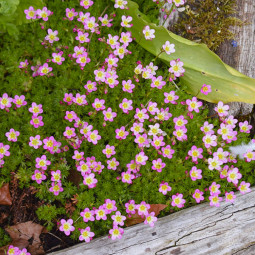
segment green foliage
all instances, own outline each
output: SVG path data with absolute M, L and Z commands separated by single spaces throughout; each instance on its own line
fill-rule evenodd
M 11 238 L 9 236 L 5 231 L 4 229 L 0 227 L 0 247 L 4 246 L 10 243 L 11 242 Z

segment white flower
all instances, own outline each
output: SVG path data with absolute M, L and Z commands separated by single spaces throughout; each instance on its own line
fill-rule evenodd
M 145 36 L 146 41 L 147 40 L 151 40 L 151 39 L 155 38 L 155 34 L 154 36 L 155 30 L 154 29 L 150 29 L 150 27 L 149 26 L 145 26 L 144 31 L 143 29 L 143 33 Z

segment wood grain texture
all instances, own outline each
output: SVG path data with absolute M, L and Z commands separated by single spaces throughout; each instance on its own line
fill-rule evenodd
M 209 206 L 209 203 L 205 203 L 189 208 L 159 219 L 153 228 L 142 223 L 131 227 L 126 228 L 122 240 L 113 241 L 106 237 L 99 238 L 94 240 L 90 243 L 78 245 L 62 251 L 51 253 L 51 255 L 134 255 L 205 255 L 255 255 L 255 187 L 251 192 L 245 195 L 238 194 L 234 205 L 226 202 L 222 202 L 219 208 Z

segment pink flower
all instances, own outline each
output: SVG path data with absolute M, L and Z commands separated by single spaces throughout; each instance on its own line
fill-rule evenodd
M 166 54 L 170 55 L 170 54 L 175 52 L 175 45 L 174 44 L 170 44 L 169 40 L 168 42 L 167 40 L 163 46 L 162 45 L 163 50 L 167 53 Z
M 81 0 L 80 2 L 80 6 L 85 7 L 83 8 L 87 9 L 91 6 L 92 6 L 94 2 L 90 0 Z
M 29 63 L 27 59 L 23 62 L 20 62 L 19 67 L 19 68 L 24 69 L 22 68 L 27 68 L 27 67 Z
M 93 231 L 92 233 L 90 230 L 90 227 L 86 227 L 85 229 L 81 229 L 80 231 L 81 235 L 79 236 L 79 240 L 82 241 L 84 240 L 86 242 L 90 242 L 95 235 Z
M 33 113 L 33 116 L 39 116 L 37 115 L 43 113 L 42 105 L 40 104 L 38 105 L 34 102 L 33 101 L 32 106 L 33 107 L 29 108 L 29 112 Z
M 63 52 L 58 52 L 60 53 L 52 53 L 52 58 L 53 56 L 52 62 L 57 63 L 59 65 L 63 64 L 62 63 L 65 59 L 63 56 L 62 58 Z
M 44 22 L 45 21 L 48 21 L 48 16 L 50 16 L 52 12 L 51 11 L 46 8 L 48 7 L 43 7 L 43 8 L 42 10 L 38 9 L 37 9 L 36 13 L 38 16 L 38 18 L 42 18 Z
M 34 171 L 34 175 L 32 175 L 32 180 L 34 180 L 39 184 L 41 184 L 43 180 L 47 179 L 46 178 L 46 175 L 43 175 L 45 174 L 37 169 Z
M 65 132 L 63 134 L 65 137 L 69 139 L 76 136 L 75 129 L 74 128 L 66 127 Z
M 92 60 L 89 58 L 88 59 L 88 55 L 85 51 L 84 53 L 78 56 L 76 60 L 76 63 L 80 64 L 81 67 L 83 67 Z
M 228 115 L 229 106 L 228 105 L 224 105 L 223 102 L 219 101 L 218 104 L 214 109 L 218 114 L 220 117 L 223 117 Z
M 0 143 L 0 159 L 1 159 L 5 156 L 10 156 L 10 152 L 8 151 L 10 147 L 9 145 L 5 145 L 2 143 Z
M 203 84 L 203 85 L 200 91 L 202 94 L 206 95 L 211 92 L 212 92 L 211 87 L 210 85 Z
M 97 141 L 101 139 L 101 137 L 102 136 L 98 135 L 98 130 L 95 130 L 91 132 L 88 132 L 87 136 L 87 140 L 90 142 L 91 142 L 95 145 L 99 142 Z
M 145 154 L 144 152 L 139 152 L 141 153 L 137 154 L 135 159 L 136 163 L 142 165 L 146 165 L 146 160 L 147 162 L 148 158 Z
M 247 151 L 247 152 L 243 154 L 243 156 L 246 160 L 248 162 L 252 162 L 250 161 L 255 160 L 255 152 L 254 152 L 250 150 Z
M 73 102 L 73 95 L 74 94 L 70 93 L 71 94 L 65 93 L 65 96 L 63 100 L 65 102 L 69 105 L 71 105 Z
M 83 184 L 88 186 L 89 189 L 96 187 L 96 183 L 98 182 L 96 178 L 94 178 L 95 176 L 95 174 L 93 173 L 89 174 L 82 176 L 84 177 Z
M 159 191 L 160 192 L 164 195 L 166 195 L 168 191 L 171 191 L 172 189 L 167 182 L 163 182 L 160 184 Z
M 124 44 L 122 45 L 128 46 L 131 41 L 132 43 L 132 39 L 133 40 L 131 36 L 131 32 L 125 32 L 127 33 L 123 32 L 121 33 L 120 42 Z
M 252 190 L 248 187 L 250 187 L 250 183 L 245 183 L 247 182 L 242 181 L 238 187 L 238 189 L 242 195 L 243 194 L 250 192 Z
M 136 178 L 135 177 L 130 171 L 125 171 L 127 172 L 122 172 L 121 174 L 122 178 L 122 182 L 125 183 L 132 184 L 132 180 Z
M 84 86 L 85 89 L 90 93 L 97 90 L 96 83 L 97 82 L 93 82 L 89 80 Z
M 148 215 L 148 210 L 150 209 L 150 205 L 148 203 L 147 205 L 145 201 L 140 202 L 142 203 L 136 205 L 135 209 L 136 209 L 139 215 Z
M 107 165 L 108 163 L 107 169 L 108 169 L 111 170 L 109 169 L 116 170 L 118 165 L 119 165 L 119 163 L 116 159 L 115 157 L 109 160 L 107 160 Z
M 2 97 L 0 97 L 0 109 L 10 108 L 13 101 L 14 100 L 10 97 L 9 97 L 7 93 L 4 93 Z
M 128 214 L 135 214 L 136 213 L 135 208 L 136 207 L 135 202 L 134 200 L 129 200 L 129 202 L 127 203 L 125 203 L 126 211 Z
M 221 200 L 222 202 L 222 197 L 218 197 L 218 194 L 214 194 L 210 196 L 209 195 L 210 205 L 210 206 L 214 206 L 219 207 L 220 205 Z
M 95 219 L 94 215 L 95 213 L 94 211 L 89 209 L 90 208 L 86 208 L 83 210 L 84 211 L 80 213 L 80 216 L 83 217 L 83 220 L 85 223 L 89 221 L 94 221 Z
M 94 101 L 94 103 L 92 103 L 93 108 L 97 109 L 95 110 L 97 111 L 104 110 L 105 109 L 104 102 L 105 104 L 105 100 L 103 99 L 99 100 L 101 99 L 96 98 Z
M 83 155 L 84 157 L 84 152 L 80 152 L 76 150 L 74 151 L 74 155 L 71 157 L 77 161 L 83 160 L 84 159 Z
M 228 202 L 234 203 L 234 201 L 236 197 L 236 196 L 233 191 L 229 192 L 226 192 L 225 195 L 225 201 Z
M 149 143 L 147 138 L 147 134 L 141 134 L 143 135 L 137 134 L 135 139 L 135 143 L 137 143 L 140 148 L 147 146 Z
M 95 32 L 95 28 L 96 30 L 99 25 L 95 22 L 95 17 L 89 17 L 85 20 L 84 21 L 84 27 L 86 30 L 90 30 L 93 34 Z
M 203 192 L 198 189 L 196 189 L 192 196 L 196 201 L 198 203 L 200 203 L 200 201 L 204 200 L 203 194 L 205 194 Z
M 104 119 L 105 121 L 109 121 L 112 122 L 113 121 L 113 117 L 114 119 L 117 115 L 117 113 L 116 112 L 112 112 L 112 110 L 113 109 L 109 108 L 105 111 L 106 110 L 103 111 Z
M 59 170 L 55 170 L 57 171 L 51 171 L 51 181 L 61 182 L 61 171 Z
M 29 145 L 30 147 L 34 147 L 34 149 L 38 149 L 42 144 L 42 141 L 40 139 L 40 135 L 35 135 L 37 136 L 33 137 L 31 135 Z
M 171 156 L 174 154 L 175 150 L 171 149 L 171 146 L 169 145 L 165 146 L 167 147 L 162 147 L 161 150 L 163 154 L 161 155 L 164 157 L 166 157 L 170 159 L 174 156 Z
M 127 81 L 123 80 L 122 82 L 123 88 L 122 88 L 124 92 L 133 93 L 133 89 L 135 88 L 135 85 L 131 83 L 133 82 L 130 80 Z
M 134 118 L 139 120 L 140 122 L 144 122 L 145 119 L 149 119 L 149 115 L 147 114 L 147 110 L 145 109 L 140 110 L 139 108 L 136 108 L 136 113 L 134 117 Z
M 145 26 L 143 30 L 143 34 L 144 34 L 146 40 L 153 40 L 151 39 L 155 38 L 155 34 L 154 36 L 155 30 L 154 29 L 150 29 L 150 27 L 149 26 Z
M 90 133 L 90 132 L 93 128 L 93 126 L 88 124 L 86 121 L 84 124 L 83 122 L 83 125 L 80 131 L 80 133 L 84 135 L 85 138 L 87 138 Z M 94 138 L 93 136 L 92 138 Z
M 195 167 L 194 165 L 190 171 L 190 176 L 192 180 L 192 181 L 196 181 L 198 179 L 202 179 L 202 174 L 201 176 L 202 171 L 201 169 L 197 169 L 196 165 Z
M 239 122 L 240 132 L 249 133 L 250 133 L 250 129 L 252 128 L 252 125 L 250 125 L 249 126 L 248 121 L 243 121 L 245 122 Z
M 106 14 L 102 17 L 97 18 L 101 21 L 103 27 L 104 26 L 111 27 L 112 25 L 112 23 L 109 23 L 114 19 L 108 19 L 108 14 Z
M 209 188 L 210 192 L 211 195 L 215 195 L 213 194 L 219 195 L 221 193 L 219 189 L 220 188 L 220 184 L 216 184 L 216 182 L 213 182 Z
M 111 54 L 108 56 L 109 57 L 105 59 L 106 63 L 107 63 L 109 68 L 113 67 L 117 67 L 118 66 L 117 64 L 119 60 L 115 55 Z
M 125 131 L 125 127 L 123 126 L 119 129 L 117 129 L 115 130 L 116 136 L 115 135 L 116 139 L 122 140 L 126 139 L 126 138 L 129 133 L 128 131 Z
M 102 152 L 106 155 L 107 158 L 109 158 L 114 155 L 116 154 L 115 149 L 115 147 L 114 146 L 106 145 L 106 146 L 105 150 L 104 148 Z
M 111 218 L 113 221 L 113 225 L 117 226 L 118 225 L 123 226 L 124 224 L 124 220 L 125 222 L 126 217 L 122 215 L 121 214 L 118 210 L 115 214 L 116 215 L 112 215 Z
M 172 196 L 172 200 L 171 204 L 173 207 L 178 206 L 176 207 L 180 208 L 184 207 L 184 205 L 186 201 L 187 200 L 183 199 L 183 194 L 177 194 Z
M 163 81 L 163 77 L 161 76 L 157 77 L 153 77 L 152 80 L 151 87 L 154 88 L 162 89 L 162 88 L 166 83 L 167 82 Z
M 183 62 L 180 61 L 180 59 L 175 59 L 177 60 L 171 60 L 170 62 L 170 66 L 171 66 L 168 71 L 173 74 L 174 74 L 175 77 L 178 77 L 183 76 L 183 75 L 185 71 L 185 69 L 183 67 Z
M 17 141 L 17 137 L 21 134 L 20 133 L 19 131 L 15 131 L 12 127 L 9 132 L 5 132 L 7 133 L 5 134 L 8 139 L 8 141 L 16 142 Z
M 144 222 L 145 224 L 149 224 L 150 227 L 154 227 L 154 223 L 157 221 L 157 217 L 155 217 L 155 212 L 152 212 L 150 213 L 145 216 L 145 220 Z
M 121 20 L 122 18 L 121 26 L 123 27 L 127 27 L 128 28 L 132 27 L 132 24 L 129 23 L 132 21 L 132 17 L 130 16 L 128 16 L 122 15 Z
M 58 31 L 56 30 L 54 31 L 51 29 L 46 30 L 48 31 L 48 35 L 45 37 L 46 38 L 44 39 L 49 41 L 49 43 L 54 43 L 52 42 L 57 41 L 60 39 L 56 36 L 58 35 Z
M 73 221 L 72 219 L 68 219 L 67 221 L 63 219 L 61 219 L 61 225 L 59 229 L 59 230 L 63 232 L 68 236 L 69 236 L 71 232 L 75 230 L 75 228 L 73 225 L 72 227 Z
M 225 151 L 223 151 L 223 148 L 218 148 L 217 152 L 214 152 L 213 155 L 214 157 L 218 157 L 218 159 L 224 163 L 227 163 L 228 161 L 229 152 Z
M 13 247 L 15 246 L 11 245 L 8 247 L 7 254 L 8 255 L 16 255 L 20 254 L 20 251 L 18 247 Z M 4 253 L 5 255 L 5 252 Z
M 63 191 L 62 185 L 61 182 L 55 183 L 56 182 L 52 182 L 52 185 L 49 190 L 51 193 L 52 191 L 54 195 L 56 196 L 60 195 L 58 194 Z
M 121 44 L 118 42 L 119 37 L 117 35 L 115 36 L 110 35 L 112 34 L 108 34 L 107 44 L 110 45 L 111 48 L 114 49 L 118 46 Z
M 125 98 L 121 101 L 123 102 L 119 104 L 120 109 L 124 110 L 123 111 L 123 112 L 128 114 L 129 112 L 129 111 L 133 110 L 132 103 L 134 102 L 131 100 L 129 100 Z
M 203 158 L 202 151 L 203 153 L 203 149 L 202 148 L 198 148 L 194 145 L 190 148 L 192 149 L 188 151 L 188 155 L 192 157 L 192 161 L 195 162 L 197 162 L 198 158 L 201 158 L 199 159 Z
M 36 158 L 36 168 L 41 168 L 43 170 L 47 170 L 47 166 L 51 164 L 51 163 L 48 159 L 47 161 L 46 155 L 42 155 L 41 158 L 39 157 Z
M 30 124 L 34 126 L 34 128 L 37 128 L 44 125 L 43 120 L 42 122 L 43 117 L 41 116 L 34 116 L 33 114 L 32 119 L 30 122 Z
M 31 6 L 26 10 L 24 10 L 24 12 L 26 15 L 26 19 L 30 20 L 31 19 L 36 19 L 37 18 L 36 14 L 37 14 L 36 10 L 34 10 L 33 6 Z
M 113 225 L 113 228 L 109 230 L 109 234 L 111 235 L 111 239 L 114 240 L 116 240 L 116 238 L 121 239 L 124 232 L 124 231 L 123 229 L 118 227 L 119 226 Z
M 233 184 L 237 185 L 239 180 L 240 179 L 242 178 L 242 174 L 239 172 L 238 168 L 232 168 L 234 169 L 230 169 L 228 172 L 227 180 L 228 182 L 232 182 Z
M 144 123 L 140 123 L 134 122 L 134 123 L 130 130 L 132 131 L 135 136 L 138 135 L 138 134 L 143 132 L 144 131 L 143 124 Z
M 73 98 L 73 102 L 78 105 L 87 105 L 88 104 L 86 100 L 86 95 L 81 95 L 78 93 L 77 93 L 75 98 Z
M 104 220 L 107 220 L 106 211 L 103 205 L 102 205 L 100 206 L 99 207 L 99 208 L 95 210 L 96 220 L 102 220 L 100 219 Z
M 202 139 L 206 148 L 210 148 L 212 145 L 213 147 L 217 146 L 217 142 L 216 141 L 217 137 L 215 135 L 207 134 L 202 138 L 204 139 Z
M 72 9 L 66 8 L 66 17 L 71 21 L 72 21 L 74 17 L 78 15 L 78 12 L 75 12 L 75 10 L 73 7 Z
M 147 110 L 151 113 L 149 114 L 156 115 L 154 114 L 159 113 L 159 109 L 157 107 L 157 103 L 156 102 L 152 102 L 150 101 L 147 107 Z
M 109 214 L 113 212 L 113 211 L 117 211 L 116 202 L 115 200 L 106 199 L 104 205 L 103 205 L 106 210 L 106 213 Z
M 16 95 L 15 96 L 13 100 L 13 103 L 16 104 L 16 107 L 19 108 L 22 106 L 27 104 L 27 102 L 25 100 L 25 96 L 23 95 L 20 96 Z
M 81 43 L 90 42 L 89 35 L 88 33 L 84 33 L 80 31 L 78 31 L 78 34 L 76 38 L 75 39 L 79 41 Z
M 210 158 L 208 158 L 208 163 L 209 167 L 208 165 L 209 170 L 213 170 L 215 169 L 219 171 L 221 170 L 221 165 L 224 163 L 220 160 L 219 159 L 216 155 L 216 157 Z
M 77 116 L 75 112 L 73 111 L 66 111 L 66 115 L 65 115 L 64 119 L 69 120 L 67 121 L 71 122 L 77 118 Z
M 201 101 L 197 101 L 197 98 L 195 97 L 193 97 L 192 100 L 188 99 L 186 101 L 187 107 L 188 105 L 188 109 L 190 112 L 194 111 L 198 113 L 199 111 L 199 107 L 203 106 L 202 105 L 202 102 Z
M 177 104 L 176 100 L 180 99 L 179 98 L 179 96 L 175 95 L 175 91 L 170 91 L 169 93 L 165 92 L 164 91 L 164 95 L 165 97 L 164 102 L 167 103 Z
M 157 137 L 159 136 L 153 136 L 153 140 L 151 144 L 156 148 L 154 149 L 158 149 L 156 150 L 161 149 L 159 148 L 165 145 L 164 138 L 163 136 Z
M 214 126 L 212 125 L 214 124 L 209 124 L 209 122 L 207 121 L 205 122 L 204 123 L 204 124 L 200 129 L 203 133 L 208 134 L 212 134 L 210 135 L 214 134 L 214 131 L 212 130 Z
M 42 76 L 46 75 L 53 70 L 53 68 L 48 66 L 48 63 L 44 63 L 43 65 L 39 67 L 38 71 L 40 76 Z
M 186 136 L 187 129 L 184 127 L 180 128 L 179 128 L 173 131 L 173 135 L 177 137 L 176 138 L 180 141 L 188 140 L 187 139 L 187 134 Z
M 114 51 L 114 55 L 120 57 L 118 58 L 123 59 L 125 54 L 129 51 L 127 49 L 126 47 L 128 46 L 124 45 L 121 45 L 123 46 L 116 45 L 116 49 Z

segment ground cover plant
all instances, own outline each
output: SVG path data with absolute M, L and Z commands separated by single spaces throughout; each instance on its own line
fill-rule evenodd
M 140 221 L 153 227 L 159 214 L 163 216 L 203 201 L 210 201 L 210 206 L 219 206 L 222 199 L 234 204 L 235 197 L 234 192 L 238 190 L 244 194 L 250 191 L 250 185 L 254 185 L 255 140 L 250 140 L 249 134 L 251 127 L 247 121 L 240 122 L 228 114 L 228 106 L 219 101 L 215 109 L 216 113 L 215 117 L 208 117 L 208 110 L 206 104 L 198 100 L 199 95 L 208 95 L 212 89 L 210 84 L 201 83 L 195 97 L 187 94 L 179 78 L 186 75 L 182 60 L 177 58 L 166 64 L 139 46 L 127 28 L 133 27 L 132 18 L 121 13 L 125 9 L 126 1 L 106 1 L 104 6 L 98 1 L 85 0 L 80 2 L 74 1 L 49 1 L 42 10 L 35 10 L 32 5 L 23 10 L 26 18 L 34 21 L 21 27 L 18 41 L 4 34 L 1 44 L 3 49 L 0 54 L 1 63 L 0 130 L 0 144 L 1 184 L 10 182 L 13 175 L 19 182 L 20 188 L 35 188 L 34 194 L 44 203 L 36 210 L 37 216 L 50 232 L 55 226 L 73 239 L 88 242 L 94 238 L 106 234 L 112 239 L 121 238 L 124 232 L 123 226 L 132 224 Z M 172 41 L 165 41 L 161 46 L 162 55 L 179 54 Z M 148 42 L 156 39 L 154 30 L 146 25 L 140 32 Z M 16 246 L 10 246 L 7 254 L 22 254 Z M 250 143 L 236 150 L 232 146 Z M 176 0 L 172 2 L 177 6 L 185 2 Z M 27 250 L 22 250 L 23 254 L 29 254 Z

